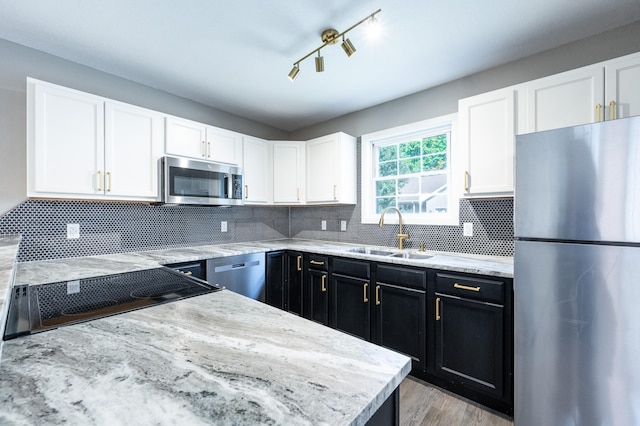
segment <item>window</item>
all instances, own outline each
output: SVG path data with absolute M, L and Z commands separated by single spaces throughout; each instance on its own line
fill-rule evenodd
M 404 221 L 408 224 L 458 224 L 458 198 L 452 189 L 452 173 L 453 131 L 455 116 L 451 115 L 362 136 L 362 215 L 363 223 L 377 223 L 380 215 L 385 208 L 396 207 L 402 212 Z

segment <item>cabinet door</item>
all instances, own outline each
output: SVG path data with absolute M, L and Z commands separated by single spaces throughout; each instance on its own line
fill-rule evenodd
M 329 307 L 328 289 L 329 283 L 327 271 L 309 269 L 305 278 L 304 287 L 305 285 L 305 296 L 304 316 L 307 318 L 325 325 L 329 325 L 328 305 Z
M 285 275 L 286 271 L 285 266 L 286 260 L 285 253 L 281 251 L 276 252 L 270 252 L 266 254 L 265 296 L 265 300 L 267 304 L 281 309 L 285 309 Z
M 243 137 L 243 174 L 245 203 L 250 204 L 268 204 L 272 202 L 272 197 L 271 193 L 273 184 L 272 167 L 273 162 L 272 157 L 271 146 L 268 141 L 252 137 Z
M 273 145 L 273 199 L 274 203 L 296 204 L 303 204 L 305 200 L 304 187 L 304 167 L 305 149 L 304 142 L 275 142 Z
M 640 115 L 640 54 L 633 54 L 619 59 L 606 62 L 605 69 L 606 84 L 605 87 L 605 99 L 607 111 L 606 119 L 614 119 Z
M 467 195 L 505 195 L 505 193 L 513 193 L 514 187 L 514 152 L 515 130 L 515 108 L 514 103 L 515 91 L 512 87 L 464 99 L 459 101 L 459 112 L 460 132 L 467 154 L 467 159 L 464 190 Z
M 28 196 L 40 196 L 44 193 L 67 195 L 91 195 L 103 193 L 104 163 L 104 102 L 101 98 L 66 88 L 33 81 L 29 81 L 29 109 L 28 156 L 29 160 L 28 175 Z
M 162 154 L 163 130 L 162 122 L 163 116 L 156 112 L 117 102 L 107 101 L 105 105 L 105 165 L 104 186 L 106 195 L 120 198 L 151 199 L 158 199 L 158 161 Z
M 175 155 L 199 159 L 206 159 L 207 152 L 206 137 L 206 125 L 196 122 L 175 117 L 166 117 L 165 152 L 170 155 Z
M 227 163 L 242 166 L 243 158 L 243 146 L 242 135 L 226 130 L 214 127 L 206 127 L 206 139 L 207 143 L 206 150 L 206 159 L 211 161 Z
M 440 376 L 499 397 L 503 396 L 504 381 L 503 318 L 503 306 L 436 293 L 436 314 L 435 349 L 436 373 Z
M 302 253 L 296 252 L 287 252 L 287 256 L 286 293 L 286 302 L 287 310 L 298 315 L 302 315 L 303 311 L 302 305 L 303 301 L 303 278 Z
M 372 295 L 375 306 L 375 343 L 400 352 L 412 358 L 412 367 L 421 371 L 426 371 L 426 304 L 425 291 L 406 288 L 377 282 Z
M 343 133 L 338 133 L 307 141 L 306 146 L 306 203 L 356 203 L 356 139 Z
M 332 274 L 331 279 L 332 309 L 332 318 L 331 325 L 335 328 L 366 340 L 370 340 L 370 305 L 369 301 L 370 297 L 370 281 L 362 279 L 334 274 Z
M 600 66 L 592 66 L 566 72 L 527 83 L 527 127 L 526 132 L 534 132 L 601 121 L 604 117 L 603 99 L 604 95 L 604 68 Z

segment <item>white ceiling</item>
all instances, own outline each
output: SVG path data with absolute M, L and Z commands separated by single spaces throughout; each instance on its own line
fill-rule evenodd
M 0 37 L 30 47 L 284 130 L 291 131 L 410 94 L 520 58 L 640 20 L 640 0 L 439 0 L 228 0 L 1 0 L 0 5 Z M 325 72 L 316 74 L 313 57 L 303 61 L 298 79 L 293 83 L 286 77 L 294 62 L 321 45 L 320 33 L 328 27 L 343 31 L 379 8 L 383 10 L 377 16 L 385 29 L 385 37 L 374 45 L 366 40 L 361 26 L 348 33 L 358 52 L 348 59 L 338 44 L 323 49 Z

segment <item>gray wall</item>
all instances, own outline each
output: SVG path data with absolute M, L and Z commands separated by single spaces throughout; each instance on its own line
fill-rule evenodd
M 287 139 L 290 133 L 231 114 L 143 85 L 16 44 L 0 38 L 0 213 L 7 211 L 26 199 L 26 77 L 31 77 L 116 100 L 255 136 L 268 139 Z
M 315 125 L 292 132 L 291 137 L 295 140 L 305 140 L 339 131 L 358 136 L 376 131 L 456 112 L 459 99 L 547 76 L 640 51 L 640 21 L 629 25 L 522 59 L 433 88 Z

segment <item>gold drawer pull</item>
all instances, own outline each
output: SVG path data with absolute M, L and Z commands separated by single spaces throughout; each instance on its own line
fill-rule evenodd
M 464 190 L 468 192 L 470 188 L 470 186 L 469 179 L 470 175 L 468 171 L 465 171 L 464 174 Z
M 364 303 L 368 303 L 367 292 L 368 294 L 368 283 L 364 283 L 363 292 L 363 301 Z
M 319 261 L 311 260 L 310 263 L 314 265 L 319 265 L 324 266 L 324 261 Z
M 441 317 L 440 315 L 440 311 L 439 307 L 440 303 L 440 298 L 436 298 L 435 307 L 436 312 L 435 315 L 435 320 L 438 321 L 439 321 Z
M 302 256 L 298 255 L 300 256 L 297 256 L 297 271 L 301 271 L 302 270 L 301 267 L 301 260 Z
M 379 293 L 380 287 L 378 284 L 376 287 L 376 305 L 380 305 L 381 303 Z
M 245 199 L 248 199 L 248 185 L 245 185 Z
M 107 190 L 107 192 L 111 192 L 111 172 L 108 172 L 106 173 L 108 185 Z
M 321 290 L 322 292 L 326 292 L 326 287 L 325 283 L 326 279 L 326 275 L 322 275 L 321 284 Z
M 99 191 L 103 191 L 102 186 L 102 172 L 100 171 L 97 172 L 98 178 L 98 186 L 97 190 Z
M 610 120 L 612 120 L 616 119 L 616 112 L 615 101 L 612 100 L 610 103 Z
M 458 283 L 454 283 L 454 288 L 459 289 L 477 292 L 479 292 L 481 287 L 474 287 L 463 285 Z
M 602 121 L 601 112 L 602 106 L 601 104 L 597 104 L 596 107 L 596 122 L 598 122 Z

